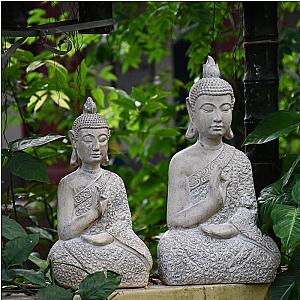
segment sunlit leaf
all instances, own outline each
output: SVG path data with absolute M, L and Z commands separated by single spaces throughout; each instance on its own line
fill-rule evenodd
M 69 97 L 61 91 L 51 90 L 50 93 L 50 98 L 59 106 L 68 110 L 70 109 L 70 107 L 67 102 L 68 101 L 70 101 Z
M 48 135 L 40 137 L 33 137 L 18 139 L 10 143 L 10 147 L 12 151 L 18 151 L 26 149 L 30 147 L 37 147 L 57 140 L 58 139 L 64 138 L 66 136 L 54 134 L 48 134 Z
M 1 232 L 2 236 L 9 240 L 10 240 L 14 239 L 18 237 L 27 236 L 27 234 L 26 232 L 21 225 L 14 220 L 4 215 L 2 215 L 1 223 L 2 227 L 2 231 Z
M 103 90 L 99 87 L 96 88 L 91 90 L 91 94 L 93 98 L 97 103 L 97 105 L 99 109 L 104 108 L 104 95 Z
M 259 123 L 255 129 L 248 135 L 243 145 L 256 144 L 262 144 L 273 140 L 283 135 L 287 134 L 291 132 L 300 126 L 300 113 L 296 112 L 283 111 L 279 111 L 271 114 Z
M 26 67 L 26 72 L 28 73 L 35 70 L 40 67 L 44 65 L 46 63 L 41 61 L 37 60 L 39 61 L 35 61 L 29 64 L 27 68 Z

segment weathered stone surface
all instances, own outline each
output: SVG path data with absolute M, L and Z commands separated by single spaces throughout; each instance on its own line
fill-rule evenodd
M 80 165 L 78 169 L 62 179 L 58 188 L 58 229 L 59 239 L 51 249 L 48 258 L 53 264 L 54 277 L 65 287 L 77 288 L 82 279 L 86 277 L 87 272 L 92 273 L 97 271 L 110 270 L 122 275 L 121 287 L 142 287 L 147 285 L 150 270 L 152 266 L 152 259 L 149 251 L 146 246 L 133 231 L 131 217 L 125 187 L 123 181 L 118 175 L 104 169 L 100 166 L 108 163 L 107 153 L 108 149 L 108 141 L 110 134 L 107 122 L 102 116 L 96 113 L 96 105 L 89 97 L 84 108 L 84 112 L 75 121 L 69 135 L 72 142 L 73 150 L 71 162 Z
M 232 88 L 229 83 L 219 77 L 220 73 L 212 58 L 209 58 L 207 63 L 204 67 L 203 73 L 206 77 L 195 83 L 191 88 L 187 102 L 187 107 L 190 119 L 189 127 L 186 135 L 188 139 L 197 138 L 197 143 L 175 154 L 170 163 L 169 172 L 167 220 L 169 230 L 161 237 L 158 247 L 158 266 L 161 279 L 165 284 L 174 285 L 206 284 L 221 283 L 266 283 L 274 280 L 277 268 L 280 262 L 280 254 L 276 245 L 270 237 L 262 235 L 256 224 L 257 206 L 254 188 L 250 161 L 244 153 L 229 145 L 223 143 L 222 138 L 232 138 L 233 134 L 231 130 L 232 110 L 234 103 L 234 97 Z

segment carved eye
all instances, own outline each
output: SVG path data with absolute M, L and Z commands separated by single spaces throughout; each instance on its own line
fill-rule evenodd
M 200 108 L 206 112 L 213 112 L 213 106 L 209 104 L 205 104 Z
M 84 137 L 86 138 L 83 138 L 83 141 L 86 143 L 92 143 L 92 139 L 88 137 Z
M 223 112 L 227 112 L 231 110 L 231 105 L 229 104 L 225 104 L 221 106 L 221 111 Z
M 99 142 L 102 143 L 106 142 L 107 140 L 107 136 L 105 135 L 101 135 L 99 138 Z

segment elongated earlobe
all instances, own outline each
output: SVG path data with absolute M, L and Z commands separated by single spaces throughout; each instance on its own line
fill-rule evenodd
M 69 138 L 71 142 L 73 148 L 70 160 L 70 165 L 76 167 L 80 165 L 80 160 L 78 156 L 78 155 L 76 148 L 76 141 L 75 134 L 71 129 L 68 133 Z
M 231 128 L 232 127 L 230 127 L 225 134 L 224 137 L 225 138 L 228 140 L 232 139 L 234 136 L 233 132 Z

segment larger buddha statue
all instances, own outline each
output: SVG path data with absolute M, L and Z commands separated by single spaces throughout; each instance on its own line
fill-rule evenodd
M 169 285 L 206 284 L 223 283 L 266 283 L 274 280 L 277 268 L 280 262 L 280 254 L 276 245 L 270 237 L 264 236 L 256 225 L 257 205 L 254 188 L 250 161 L 244 153 L 222 141 L 223 137 L 228 139 L 233 137 L 231 126 L 233 105 L 235 100 L 233 90 L 230 84 L 221 78 L 218 66 L 210 56 L 203 68 L 203 78 L 197 81 L 192 87 L 186 102 L 190 120 L 186 138 L 191 139 L 198 139 L 193 145 L 175 154 L 171 160 L 169 167 L 168 198 L 167 203 L 167 220 L 168 230 L 159 241 L 158 250 L 158 263 L 159 273 L 163 282 Z
M 133 231 L 131 217 L 124 183 L 118 175 L 102 168 L 101 165 L 107 165 L 108 140 L 111 134 L 106 120 L 96 112 L 96 106 L 92 99 L 88 98 L 84 106 L 83 114 L 75 120 L 69 135 L 73 148 L 71 163 L 79 165 L 78 169 L 65 177 L 60 182 L 58 188 L 58 230 L 59 240 L 55 243 L 50 252 L 48 258 L 52 263 L 55 279 L 65 287 L 77 288 L 82 279 L 86 277 L 88 273 L 99 271 L 110 270 L 122 275 L 120 287 L 143 287 L 147 285 L 150 270 L 152 266 L 152 260 L 149 250 Z

